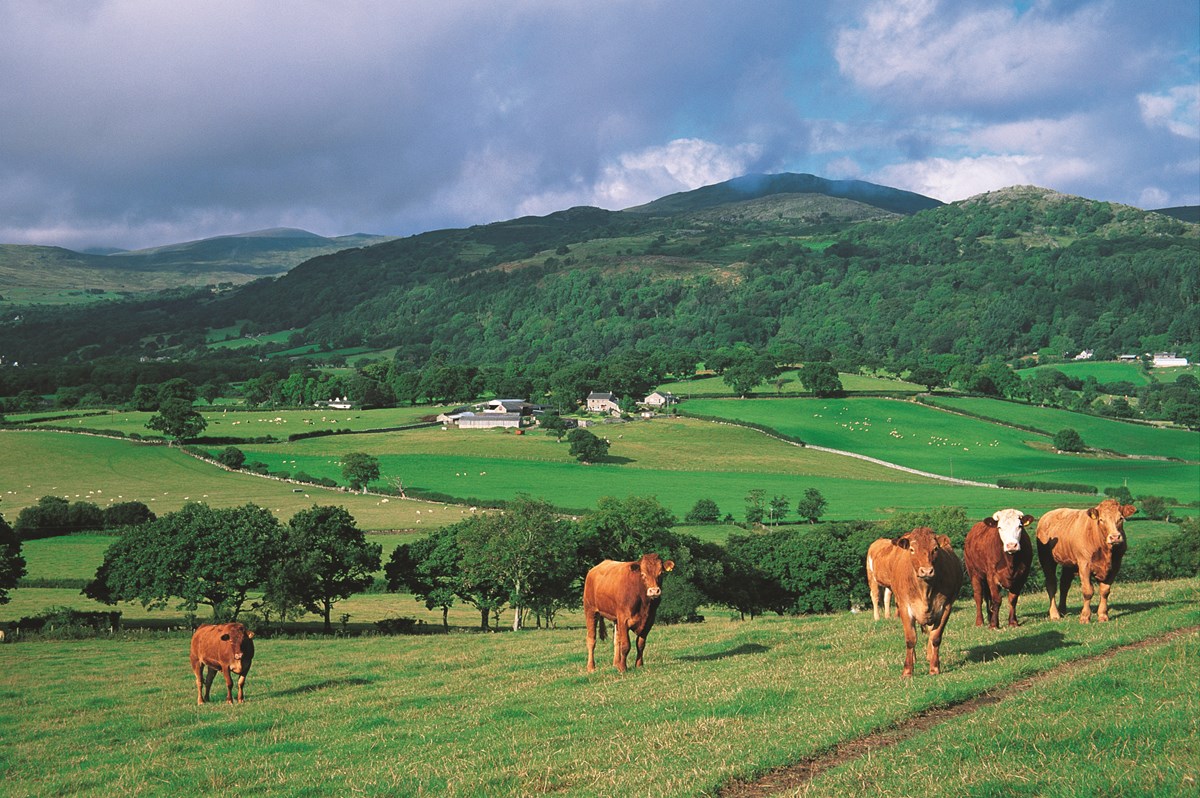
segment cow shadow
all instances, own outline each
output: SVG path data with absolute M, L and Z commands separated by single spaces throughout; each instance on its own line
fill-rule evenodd
M 1083 645 L 1078 642 L 1066 641 L 1063 632 L 1048 630 L 1034 635 L 1017 637 L 971 648 L 965 654 L 965 659 L 970 662 L 983 662 L 1019 654 L 1042 654 L 1056 649 Z
M 682 661 L 697 662 L 713 661 L 736 656 L 759 654 L 767 653 L 770 650 L 769 646 L 753 643 L 746 643 L 737 647 L 724 651 L 711 654 L 699 655 L 686 655 L 676 658 Z
M 272 692 L 268 695 L 283 697 L 310 693 L 328 689 L 356 686 L 364 686 L 372 683 L 372 679 L 353 677 L 355 678 L 332 679 Z

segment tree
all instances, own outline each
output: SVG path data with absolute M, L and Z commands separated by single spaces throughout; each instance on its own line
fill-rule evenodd
M 297 606 L 323 617 L 325 633 L 331 632 L 331 610 L 335 603 L 371 585 L 374 572 L 380 569 L 382 545 L 367 542 L 364 533 L 356 527 L 353 517 L 343 507 L 314 505 L 311 509 L 298 511 L 283 530 L 281 555 L 275 564 L 270 581 L 270 601 L 279 607 Z
M 912 370 L 906 379 L 910 382 L 925 386 L 927 390 L 932 391 L 938 388 L 946 385 L 946 377 L 940 370 L 927 366 L 922 366 Z
M 156 516 L 147 505 L 139 501 L 127 501 L 115 503 L 102 510 L 103 528 L 112 529 L 143 524 L 155 520 Z
M 785 518 L 789 510 L 790 504 L 786 496 L 775 495 L 770 501 L 768 507 L 768 517 L 772 524 L 776 525 Z
M 559 443 L 568 429 L 568 425 L 561 415 L 555 412 L 547 412 L 540 417 L 539 424 L 547 433 L 555 436 Z
M 220 452 L 217 458 L 218 462 L 230 469 L 235 470 L 241 469 L 245 463 L 246 457 L 243 451 L 233 446 L 228 446 Z
M 176 443 L 182 440 L 199 435 L 206 428 L 207 423 L 201 414 L 194 410 L 189 400 L 178 398 L 170 398 L 160 404 L 158 413 L 150 418 L 146 424 L 147 428 L 161 432 L 169 437 L 174 438 Z
M 1150 495 L 1145 495 L 1138 498 L 1139 509 L 1146 517 L 1153 520 L 1170 520 L 1169 513 L 1166 500 L 1163 497 Z
M 606 559 L 629 561 L 639 559 L 645 553 L 656 552 L 661 555 L 676 541 L 670 529 L 676 524 L 676 517 L 652 496 L 630 496 L 623 500 L 606 495 L 598 500 L 595 510 L 581 521 L 585 531 L 585 540 L 596 548 L 586 553 L 593 563 Z
M 264 587 L 272 565 L 280 560 L 282 536 L 281 527 L 269 510 L 250 504 L 235 508 L 212 509 L 207 504 L 192 502 L 149 523 L 131 527 L 108 548 L 92 582 L 83 589 L 85 595 L 110 605 L 122 601 L 140 601 L 144 607 L 164 607 L 171 599 L 179 599 L 178 608 L 194 612 L 201 603 L 211 607 L 214 620 L 237 617 L 250 591 Z
M 716 523 L 720 517 L 720 512 L 718 506 L 712 499 L 706 498 L 700 498 L 694 505 L 684 518 L 685 523 L 694 524 L 703 524 Z
M 1063 452 L 1081 452 L 1086 450 L 1086 446 L 1082 438 L 1078 432 L 1071 428 L 1065 428 L 1060 430 L 1054 435 L 1053 444 L 1056 449 Z
M 762 524 L 765 514 L 764 499 L 765 495 L 765 491 L 761 489 L 752 489 L 747 495 L 745 501 L 745 520 L 748 525 Z
M 748 350 L 737 352 L 732 362 L 727 365 L 722 374 L 722 379 L 735 393 L 744 396 L 750 393 L 753 389 L 773 375 L 775 371 L 775 364 L 773 358 Z
M 0 605 L 10 602 L 8 591 L 15 588 L 20 580 L 26 573 L 26 562 L 21 553 L 22 543 L 14 530 L 0 514 Z
M 570 445 L 569 454 L 584 463 L 593 463 L 606 456 L 610 445 L 607 440 L 599 438 L 589 431 L 582 428 L 577 428 L 570 431 L 567 436 Z
M 831 363 L 818 361 L 806 363 L 800 373 L 802 384 L 816 396 L 821 397 L 835 396 L 841 394 L 843 387 L 835 367 Z
M 428 609 L 441 608 L 443 627 L 448 629 L 448 610 L 454 603 L 461 574 L 461 554 L 455 533 L 448 533 L 444 527 L 414 542 L 397 546 L 385 568 L 388 590 L 394 592 L 403 589 L 409 592 Z
M 819 490 L 815 488 L 809 488 L 804 491 L 804 496 L 799 502 L 797 508 L 797 513 L 803 518 L 807 519 L 811 525 L 816 523 L 825 510 L 827 502 Z
M 342 457 L 342 474 L 349 484 L 350 488 L 355 491 L 361 490 L 365 495 L 369 483 L 379 478 L 381 473 L 378 459 L 371 455 L 359 452 L 350 452 Z

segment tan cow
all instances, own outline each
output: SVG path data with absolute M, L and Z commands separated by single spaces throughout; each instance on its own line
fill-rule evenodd
M 654 622 L 661 597 L 661 587 L 664 575 L 673 569 L 674 563 L 670 560 L 662 561 L 657 553 L 647 553 L 639 561 L 625 562 L 605 560 L 591 569 L 585 577 L 583 601 L 586 628 L 587 660 L 587 672 L 595 671 L 594 651 L 597 631 L 601 640 L 606 637 L 604 618 L 614 621 L 614 664 L 621 673 L 627 671 L 627 657 L 630 649 L 629 630 L 637 635 L 635 668 L 643 665 L 643 655 L 647 636 Z
M 245 702 L 244 685 L 254 654 L 253 634 L 241 622 L 215 625 L 202 625 L 195 631 L 191 643 L 190 656 L 192 668 L 195 676 L 198 695 L 198 705 L 209 699 L 213 681 L 218 670 L 223 673 L 227 686 L 227 702 L 233 704 L 231 673 L 238 674 L 238 703 Z M 203 670 L 207 666 L 208 670 L 206 677 Z
M 1036 532 L 1038 556 L 1045 576 L 1045 588 L 1048 594 L 1050 619 L 1058 619 L 1066 615 L 1066 598 L 1075 574 L 1079 574 L 1084 602 L 1080 616 L 1080 623 L 1089 623 L 1091 615 L 1091 601 L 1094 594 L 1092 578 L 1099 583 L 1098 619 L 1108 621 L 1108 597 L 1127 546 L 1123 520 L 1138 511 L 1134 506 L 1121 504 L 1113 499 L 1107 499 L 1095 507 L 1084 510 L 1064 508 L 1047 511 L 1038 522 Z M 1061 577 L 1056 580 L 1056 568 L 1061 565 Z M 1060 599 L 1055 603 L 1056 585 Z
M 882 592 L 886 617 L 887 611 L 887 590 L 896 597 L 897 613 L 905 635 L 906 653 L 902 676 L 911 677 L 914 673 L 917 626 L 924 628 L 928 636 L 927 655 L 930 674 L 940 673 L 940 642 L 954 602 L 961 588 L 963 578 L 961 561 L 954 552 L 949 537 L 936 534 L 929 527 L 918 527 L 896 539 L 880 538 L 870 545 L 866 560 L 866 571 L 877 620 L 880 597 Z

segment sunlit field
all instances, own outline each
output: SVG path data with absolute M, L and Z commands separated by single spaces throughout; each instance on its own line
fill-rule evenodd
M 922 386 L 898 379 L 846 373 L 838 374 L 844 390 L 852 392 L 909 392 L 914 393 L 924 390 Z M 681 397 L 695 397 L 733 394 L 733 389 L 718 376 L 702 376 L 694 379 L 668 383 L 661 386 L 659 390 L 673 393 Z M 808 391 L 801 381 L 802 369 L 784 370 L 775 378 L 761 384 L 749 393 L 755 396 L 772 396 L 781 393 L 795 393 Z

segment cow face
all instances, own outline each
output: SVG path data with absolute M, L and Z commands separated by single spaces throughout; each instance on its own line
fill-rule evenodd
M 1112 546 L 1125 543 L 1124 526 L 1124 519 L 1138 511 L 1133 505 L 1120 505 L 1115 499 L 1107 499 L 1098 506 L 1087 510 L 1089 517 L 1096 521 L 1108 545 Z
M 918 578 L 928 581 L 936 577 L 936 568 L 940 553 L 943 549 L 950 550 L 952 546 L 948 537 L 944 535 L 937 535 L 929 527 L 918 527 L 894 540 L 893 544 L 907 550 L 911 558 L 912 566 Z
M 252 639 L 254 634 L 241 623 L 229 625 L 228 630 L 220 636 L 221 642 L 229 644 L 231 654 L 230 663 L 230 670 L 234 673 L 241 674 L 243 669 L 243 657 L 247 667 L 253 655 L 253 649 L 252 644 L 246 646 L 246 642 Z
M 1002 543 L 1004 552 L 1009 553 L 1014 553 L 1020 550 L 1020 536 L 1026 525 L 1034 521 L 1033 517 L 1025 514 L 1015 509 L 1005 509 L 996 512 L 987 523 L 991 526 L 996 526 Z
M 630 563 L 631 570 L 640 574 L 643 583 L 645 587 L 645 595 L 649 598 L 657 598 L 661 596 L 661 585 L 665 573 L 674 569 L 674 563 L 670 560 L 663 561 L 656 553 L 643 554 L 640 561 Z

